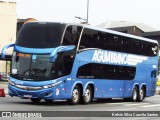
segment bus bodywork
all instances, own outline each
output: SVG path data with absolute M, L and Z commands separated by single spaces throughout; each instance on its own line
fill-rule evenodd
M 91 102 L 93 98 L 99 99 L 112 98 L 122 98 L 133 101 L 142 101 L 146 97 L 152 96 L 155 94 L 158 68 L 158 45 L 156 41 L 148 39 L 125 34 L 109 30 L 105 30 L 88 26 L 76 25 L 60 23 L 51 23 L 35 22 L 33 23 L 28 23 L 23 26 L 18 36 L 16 43 L 5 47 L 2 51 L 4 58 L 5 56 L 5 50 L 10 47 L 14 47 L 14 51 L 12 57 L 11 75 L 8 87 L 10 96 L 16 96 L 24 98 L 29 98 L 34 102 L 38 102 L 42 99 L 49 101 L 57 99 L 66 99 L 72 104 L 77 104 L 80 102 L 87 104 Z

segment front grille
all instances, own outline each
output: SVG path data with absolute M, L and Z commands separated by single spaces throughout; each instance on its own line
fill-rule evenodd
M 44 88 L 40 87 L 36 87 L 26 86 L 16 85 L 14 86 L 20 89 L 25 90 L 31 91 L 30 90 L 32 91 L 35 90 L 40 90 Z

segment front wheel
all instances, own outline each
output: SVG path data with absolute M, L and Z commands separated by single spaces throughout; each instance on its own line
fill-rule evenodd
M 73 89 L 72 94 L 72 98 L 68 100 L 67 100 L 69 104 L 74 105 L 78 104 L 80 100 L 80 90 L 79 86 L 76 85 Z
M 92 90 L 90 86 L 87 86 L 87 87 L 84 94 L 83 99 L 83 103 L 85 104 L 89 104 L 92 100 Z

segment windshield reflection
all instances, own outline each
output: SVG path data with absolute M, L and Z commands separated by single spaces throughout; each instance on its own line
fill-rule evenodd
M 33 55 L 21 53 L 15 52 L 14 51 L 12 59 L 12 63 L 11 76 L 17 78 L 17 79 L 34 80 L 45 80 L 57 78 L 56 77 L 55 63 L 51 63 L 49 54 L 41 55 Z

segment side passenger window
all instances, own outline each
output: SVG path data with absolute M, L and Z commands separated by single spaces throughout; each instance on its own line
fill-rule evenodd
M 132 39 L 127 37 L 122 37 L 122 52 L 131 53 L 132 53 L 133 49 Z
M 62 45 L 73 45 L 77 46 L 78 44 L 78 42 L 82 28 L 83 27 L 75 26 L 68 26 L 65 32 L 65 35 L 64 36 Z
M 116 51 L 117 51 L 121 52 L 122 50 L 122 45 L 121 36 L 113 35 L 111 37 L 111 50 Z
M 87 28 L 85 28 L 82 35 L 80 43 L 79 49 L 94 48 L 97 48 L 98 36 L 98 32 L 96 30 L 92 30 Z
M 98 48 L 105 50 L 110 50 L 110 44 L 111 46 L 110 38 L 111 40 L 111 35 L 107 33 L 99 32 L 98 37 Z

